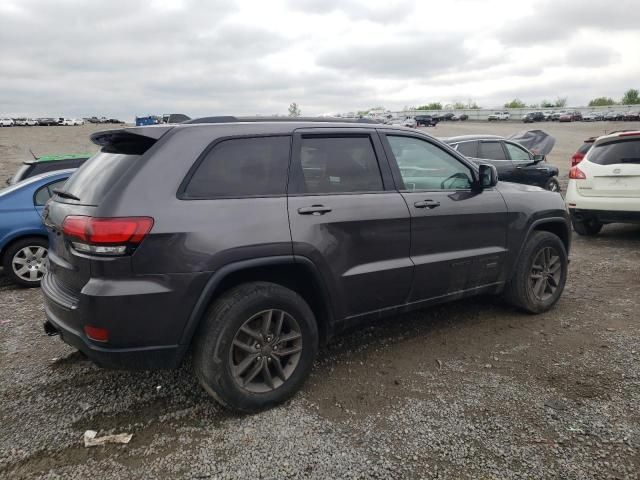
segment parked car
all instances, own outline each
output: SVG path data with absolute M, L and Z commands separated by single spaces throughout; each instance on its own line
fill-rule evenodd
M 559 121 L 560 116 L 561 116 L 567 113 L 566 110 L 555 111 L 551 116 L 550 114 L 550 120 L 553 121 Z
M 640 130 L 610 134 L 596 139 L 592 147 L 579 165 L 575 165 L 570 169 L 566 200 L 567 206 L 570 212 L 574 230 L 581 235 L 597 235 L 604 225 L 610 223 L 640 223 Z
M 417 121 L 413 118 L 406 118 L 402 124 L 404 126 L 410 128 L 416 128 L 417 126 Z
M 14 126 L 14 120 L 9 118 L 0 118 L 0 127 L 9 127 Z
M 0 259 L 2 263 L 4 274 L 15 284 L 27 287 L 38 287 L 46 270 L 46 262 L 48 245 L 47 232 L 43 225 L 41 216 L 45 203 L 53 194 L 53 190 L 61 187 L 74 170 L 64 170 L 62 171 L 50 172 L 33 177 L 4 189 L 0 190 Z
M 468 120 L 469 116 L 466 114 L 462 114 L 459 116 L 459 120 L 461 121 L 465 121 Z
M 572 167 L 576 165 L 582 161 L 587 153 L 589 151 L 597 137 L 590 137 L 585 139 L 583 143 L 571 157 L 571 165 Z
M 544 121 L 551 121 L 553 116 L 555 113 L 555 111 L 551 110 L 553 111 L 546 111 L 542 112 L 544 117 Z
M 640 111 L 629 111 L 624 114 L 623 119 L 623 120 L 628 121 L 639 121 L 640 119 Z
M 37 118 L 37 124 L 41 126 L 54 126 L 58 125 L 58 119 L 53 118 L 49 117 L 45 117 L 41 118 Z
M 559 116 L 559 122 L 572 122 L 574 117 L 573 118 L 573 114 L 570 112 L 566 112 Z
M 614 111 L 609 111 L 611 112 L 607 112 L 604 116 L 604 120 L 613 121 L 619 121 L 624 119 L 624 114 L 620 112 Z
M 84 124 L 84 122 L 82 119 L 72 118 L 66 118 L 62 121 L 61 125 L 66 126 L 79 126 Z
M 582 121 L 583 119 L 583 117 L 580 111 L 575 110 L 570 112 L 572 120 L 573 121 Z
M 502 181 L 533 185 L 555 192 L 560 192 L 560 185 L 557 178 L 559 172 L 558 168 L 547 163 L 545 155 L 536 155 L 518 143 L 498 136 L 488 135 L 467 135 L 442 139 L 461 154 L 477 163 L 490 163 L 496 167 L 499 179 Z
M 505 121 L 510 119 L 510 113 L 507 111 L 497 111 L 488 115 L 488 121 Z
M 45 299 L 46 331 L 79 349 L 102 366 L 133 368 L 176 367 L 191 350 L 195 373 L 206 390 L 223 405 L 246 413 L 274 406 L 295 394 L 310 373 L 319 345 L 346 328 L 374 319 L 476 294 L 503 293 L 510 302 L 533 314 L 550 309 L 560 297 L 566 280 L 570 232 L 569 218 L 560 194 L 497 181 L 495 166 L 476 164 L 424 132 L 370 123 L 237 118 L 231 123 L 218 123 L 215 117 L 174 125 L 127 128 L 92 134 L 92 140 L 103 149 L 73 175 L 62 191 L 48 202 L 44 220 L 51 244 L 50 269 L 41 284 Z
M 9 185 L 12 185 L 34 176 L 47 172 L 76 168 L 83 164 L 93 154 L 87 153 L 81 153 L 77 154 L 45 155 L 32 160 L 24 161 L 20 168 L 16 172 L 16 173 L 5 182 Z
M 430 115 L 416 115 L 415 118 L 418 127 L 419 126 L 434 127 L 438 124 L 438 119 Z
M 594 111 L 588 113 L 583 116 L 583 121 L 588 121 L 586 122 L 595 121 L 601 121 L 603 118 L 602 114 Z
M 524 123 L 530 123 L 544 121 L 545 119 L 544 115 L 541 111 L 538 111 L 534 112 L 529 112 L 524 115 L 522 119 Z

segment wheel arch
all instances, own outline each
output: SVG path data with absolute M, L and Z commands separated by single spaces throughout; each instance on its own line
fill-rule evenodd
M 4 258 L 4 256 L 7 250 L 15 243 L 26 238 L 39 238 L 48 241 L 48 236 L 44 233 L 40 231 L 34 231 L 29 230 L 17 232 L 3 239 L 2 244 L 0 248 L 0 263 Z
M 333 332 L 334 314 L 332 310 L 330 298 L 326 285 L 319 271 L 312 261 L 305 257 L 289 255 L 259 258 L 235 262 L 224 266 L 213 274 L 207 282 L 189 317 L 180 340 L 180 344 L 187 345 L 191 344 L 198 327 L 203 320 L 207 310 L 214 300 L 225 292 L 239 284 L 256 281 L 265 281 L 279 284 L 296 292 L 308 303 L 316 318 L 321 343 L 326 342 L 331 336 Z
M 508 278 L 512 277 L 515 271 L 515 267 L 519 264 L 525 245 L 533 233 L 537 231 L 545 231 L 560 237 L 568 256 L 571 244 L 571 227 L 566 218 L 560 217 L 548 217 L 534 220 L 529 227 L 526 234 L 523 238 L 516 258 Z

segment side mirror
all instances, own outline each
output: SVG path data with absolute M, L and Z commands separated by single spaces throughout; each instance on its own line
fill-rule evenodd
M 536 164 L 546 160 L 546 155 L 536 154 L 533 156 L 533 163 Z
M 479 164 L 479 180 L 478 184 L 481 189 L 488 188 L 495 186 L 498 182 L 498 175 L 496 167 L 492 165 L 488 164 Z

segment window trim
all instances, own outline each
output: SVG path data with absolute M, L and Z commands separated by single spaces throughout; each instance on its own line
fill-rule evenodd
M 430 137 L 403 131 L 397 131 L 383 130 L 378 132 L 381 137 L 382 141 L 393 175 L 396 186 L 396 190 L 401 193 L 440 192 L 468 192 L 476 190 L 474 185 L 478 183 L 478 165 L 452 148 L 451 146 L 443 142 L 438 142 Z M 406 189 L 402 177 L 398 163 L 392 150 L 389 142 L 386 136 L 397 136 L 417 139 L 429 143 L 435 147 L 440 148 L 457 160 L 470 170 L 472 175 L 472 184 L 469 188 L 463 189 L 424 189 L 412 190 Z
M 287 195 L 291 197 L 306 196 L 312 197 L 344 195 L 385 194 L 395 189 L 383 147 L 373 129 L 357 129 L 351 128 L 347 129 L 333 128 L 306 128 L 294 131 L 288 182 Z M 371 143 L 381 179 L 382 189 L 373 191 L 323 192 L 311 192 L 301 191 L 301 187 L 304 182 L 304 176 L 301 170 L 301 161 L 300 157 L 303 137 L 326 138 L 362 138 L 367 137 Z
M 292 146 L 292 135 L 289 133 L 267 134 L 227 135 L 229 136 L 220 137 L 209 143 L 196 159 L 187 172 L 184 178 L 180 184 L 176 193 L 176 199 L 184 201 L 192 201 L 234 199 L 265 198 L 285 198 L 287 194 L 290 173 Z M 189 196 L 186 192 L 188 185 L 202 163 L 213 149 L 219 144 L 229 140 L 264 138 L 269 138 L 271 137 L 288 137 L 289 141 L 289 156 L 286 171 L 286 176 L 284 192 L 280 194 L 244 195 L 218 195 L 198 197 Z

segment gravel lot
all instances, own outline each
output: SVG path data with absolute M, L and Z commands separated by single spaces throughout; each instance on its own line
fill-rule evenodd
M 40 291 L 14 288 L 0 275 L 0 477 L 65 479 L 198 478 L 298 478 L 589 479 L 636 479 L 640 477 L 640 296 L 640 226 L 606 226 L 598 238 L 574 237 L 569 279 L 564 295 L 553 310 L 537 317 L 523 314 L 491 298 L 472 299 L 382 321 L 364 330 L 337 338 L 322 351 L 312 376 L 301 393 L 284 406 L 251 417 L 228 414 L 208 398 L 191 375 L 189 364 L 177 371 L 127 372 L 100 370 L 57 339 L 42 334 L 43 311 Z M 95 150 L 87 138 L 94 126 L 77 127 L 0 128 L 0 180 L 8 176 L 31 149 L 37 154 Z M 608 130 L 640 126 L 628 123 L 556 124 L 535 124 L 558 138 L 551 160 L 566 174 L 569 157 L 585 137 Z M 438 136 L 480 132 L 506 134 L 528 128 L 518 123 L 468 123 L 446 124 L 427 131 Z M 81 437 L 87 428 L 106 433 L 134 433 L 130 444 L 84 448 Z

